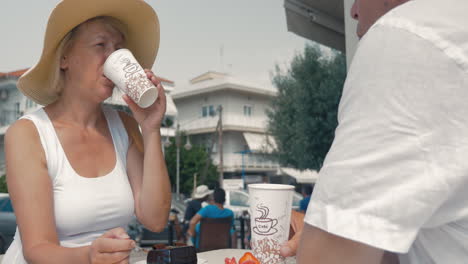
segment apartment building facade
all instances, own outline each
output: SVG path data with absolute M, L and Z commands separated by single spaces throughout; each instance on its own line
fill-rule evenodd
M 275 145 L 275 141 L 267 132 L 268 119 L 265 111 L 270 107 L 271 100 L 277 93 L 273 87 L 264 87 L 238 80 L 226 74 L 210 71 L 192 79 L 188 85 L 178 87 L 173 93 L 173 98 L 178 110 L 178 117 L 177 122 L 181 130 L 187 134 L 192 144 L 202 144 L 211 154 L 211 158 L 216 165 L 220 166 L 220 151 L 222 151 L 223 161 L 222 167 L 225 180 L 239 178 L 244 179 L 246 184 L 254 182 L 272 182 L 277 175 L 279 164 L 273 152 Z M 218 131 L 222 128 L 222 136 L 221 140 Z M 221 128 L 217 126 L 221 121 Z

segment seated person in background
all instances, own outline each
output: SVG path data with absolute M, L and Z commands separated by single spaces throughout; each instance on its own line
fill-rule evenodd
M 184 222 L 183 233 L 185 234 L 187 231 L 189 227 L 189 222 L 202 207 L 202 204 L 208 200 L 210 196 L 213 192 L 213 190 L 209 190 L 209 188 L 205 185 L 201 185 L 196 188 L 196 189 L 193 195 L 193 199 L 189 202 L 188 202 L 186 210 L 185 209 Z
M 313 186 L 308 184 L 306 185 L 304 185 L 302 189 L 302 195 L 305 197 L 300 201 L 300 205 L 299 212 L 305 213 L 307 210 L 308 205 L 310 201 L 311 195 L 313 191 Z
M 190 222 L 188 233 L 192 238 L 195 237 L 195 241 L 193 241 L 196 248 L 198 248 L 199 234 L 200 230 L 200 226 L 199 222 L 200 222 L 202 218 L 223 218 L 232 217 L 232 226 L 231 235 L 234 234 L 235 229 L 234 226 L 234 214 L 232 210 L 224 208 L 224 204 L 226 195 L 224 190 L 221 188 L 219 188 L 214 191 L 213 195 L 214 200 L 214 204 L 208 205 L 197 212 Z

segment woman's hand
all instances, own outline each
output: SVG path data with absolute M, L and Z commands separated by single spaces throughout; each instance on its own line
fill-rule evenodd
M 131 240 L 123 228 L 115 228 L 108 231 L 93 241 L 90 247 L 89 256 L 89 262 L 92 264 L 106 264 L 110 263 L 129 264 L 129 257 L 131 250 L 136 246 L 135 241 Z
M 161 84 L 161 80 L 155 76 L 153 72 L 149 69 L 145 69 L 146 74 L 149 80 L 157 87 L 158 93 L 158 97 L 156 101 L 150 106 L 146 108 L 142 108 L 137 105 L 128 95 L 124 95 L 123 98 L 128 105 L 133 114 L 133 116 L 140 126 L 143 132 L 146 131 L 150 131 L 159 130 L 166 111 L 166 98 L 165 94 L 164 89 Z

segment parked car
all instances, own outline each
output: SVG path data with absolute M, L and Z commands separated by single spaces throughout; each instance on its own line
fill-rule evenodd
M 11 243 L 15 234 L 16 228 L 16 219 L 11 202 L 8 194 L 4 193 L 0 193 L 0 254 L 4 254 L 7 249 Z
M 162 232 L 158 233 L 153 232 L 147 229 L 134 217 L 127 227 L 127 231 L 130 237 L 138 242 L 142 246 L 146 246 L 161 243 L 167 243 L 169 238 L 169 222 L 165 229 Z M 172 196 L 171 207 L 171 214 L 175 214 L 180 223 L 184 222 L 183 221 L 184 215 L 186 207 L 186 204 L 183 199 L 177 199 L 176 195 L 173 192 Z M 176 230 L 173 230 L 173 234 L 172 237 L 175 242 L 176 239 Z
M 234 213 L 236 218 L 240 216 L 244 211 L 248 212 L 249 208 L 249 195 L 246 190 L 238 189 L 231 190 L 226 190 L 226 198 L 225 207 L 231 209 Z M 299 208 L 300 202 L 304 197 L 300 194 L 294 191 L 293 196 L 292 210 L 298 210 Z

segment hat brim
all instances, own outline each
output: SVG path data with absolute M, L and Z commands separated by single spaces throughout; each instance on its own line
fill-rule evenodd
M 207 192 L 199 194 L 194 194 L 193 198 L 196 199 L 198 199 L 206 197 L 208 195 L 212 194 L 213 192 L 213 190 L 208 190 Z
M 159 21 L 157 15 L 151 6 L 142 0 L 64 0 L 55 7 L 49 18 L 45 36 L 43 50 L 39 62 L 20 77 L 17 84 L 18 88 L 27 96 L 39 104 L 43 105 L 47 105 L 55 101 L 58 97 L 52 86 L 52 81 L 57 67 L 55 62 L 56 56 L 56 51 L 63 38 L 76 26 L 92 18 L 100 16 L 110 16 L 122 22 L 126 27 L 126 48 L 132 51 L 135 57 L 143 67 L 151 69 L 155 60 L 159 46 L 160 38 L 160 34 Z

